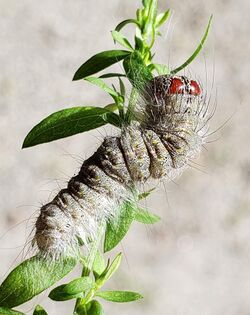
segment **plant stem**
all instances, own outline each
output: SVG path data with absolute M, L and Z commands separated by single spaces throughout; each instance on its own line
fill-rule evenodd
M 84 260 L 85 262 L 85 264 L 83 266 L 81 277 L 84 277 L 89 276 L 92 270 L 94 261 L 99 247 L 101 241 L 104 233 L 104 224 L 102 223 L 99 228 L 96 239 L 93 242 L 91 246 L 87 260 L 88 261 Z M 79 315 L 77 310 L 81 307 L 81 311 L 85 309 L 85 303 L 86 299 L 84 298 L 77 298 L 74 309 L 73 315 Z

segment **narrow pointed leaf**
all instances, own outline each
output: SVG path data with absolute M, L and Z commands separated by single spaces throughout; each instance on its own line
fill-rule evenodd
M 133 51 L 133 48 L 129 42 L 120 32 L 116 31 L 112 31 L 111 33 L 113 38 L 115 42 L 117 42 L 124 47 L 132 51 Z
M 144 298 L 139 293 L 128 291 L 98 291 L 96 294 L 96 296 L 100 297 L 108 301 L 122 303 L 126 302 L 130 302 L 138 300 Z
M 64 109 L 54 113 L 44 119 L 31 130 L 28 134 L 25 139 L 22 147 L 25 148 L 33 146 L 39 144 L 48 142 L 67 137 L 83 132 L 100 127 L 108 123 L 118 126 L 119 124 L 119 116 L 109 110 L 104 108 L 94 107 L 74 107 L 70 108 Z
M 161 13 L 156 17 L 155 27 L 156 25 L 157 29 L 159 27 L 166 22 L 170 15 L 170 10 L 165 11 L 167 12 Z
M 110 66 L 122 60 L 130 54 L 130 52 L 129 51 L 121 50 L 107 50 L 109 51 L 104 51 L 95 55 L 89 59 L 78 69 L 74 75 L 73 80 L 79 80 L 91 75 L 92 75 Z
M 146 198 L 157 188 L 153 187 L 155 188 L 151 188 L 151 189 L 140 194 L 139 193 L 138 199 L 141 200 Z
M 148 8 L 147 16 L 146 18 L 144 27 L 143 32 L 145 35 L 146 36 L 152 36 L 152 34 L 155 30 L 155 28 L 154 27 L 157 13 L 157 9 L 158 1 L 156 0 L 152 1 L 151 0 L 149 4 L 147 4 Z
M 134 220 L 135 220 L 141 223 L 146 224 L 153 224 L 160 221 L 160 217 L 144 209 L 140 208 L 138 208 L 136 212 L 134 214 Z
M 71 257 L 58 259 L 56 261 L 35 256 L 31 258 L 26 260 L 19 265 L 12 271 L 10 273 L 1 285 L 0 288 L 0 306 L 7 307 L 11 308 L 20 305 L 29 300 L 51 286 L 55 283 L 61 279 L 73 269 L 77 263 L 76 259 Z
M 203 37 L 201 41 L 194 52 L 182 65 L 171 71 L 171 74 L 175 74 L 183 69 L 194 60 L 201 50 L 207 37 L 211 26 L 212 18 L 213 17 L 212 14 L 209 20 L 208 24 Z
M 48 315 L 48 314 L 44 309 L 42 306 L 38 305 L 37 305 L 33 313 L 33 315 Z
M 120 23 L 116 26 L 115 31 L 119 32 L 122 28 L 128 24 L 134 23 L 135 24 L 139 27 L 140 27 L 139 23 L 134 19 L 129 19 L 125 20 Z
M 100 287 L 108 280 L 109 280 L 119 267 L 121 262 L 121 259 L 122 257 L 120 252 L 115 258 L 111 264 L 107 266 L 107 267 L 100 276 L 98 280 L 97 279 L 96 284 Z
M 8 308 L 2 307 L 0 307 L 0 314 L 3 315 L 25 315 L 25 314 L 18 311 L 13 310 Z
M 121 78 L 120 77 L 118 78 L 119 80 L 120 93 L 124 98 L 126 94 L 126 92 L 125 86 Z
M 100 78 L 105 78 L 120 77 L 126 77 L 126 75 L 121 73 L 106 73 L 108 74 L 104 74 L 100 76 L 98 77 Z
M 86 77 L 85 80 L 99 87 L 110 95 L 115 101 L 119 98 L 119 94 L 113 89 L 108 86 L 101 78 L 93 77 Z

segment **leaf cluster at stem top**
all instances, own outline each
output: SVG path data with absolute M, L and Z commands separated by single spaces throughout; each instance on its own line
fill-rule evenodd
M 155 55 L 152 51 L 157 35 L 160 35 L 160 27 L 167 22 L 170 16 L 170 10 L 158 13 L 158 0 L 142 0 L 142 7 L 136 11 L 136 17 L 125 20 L 118 24 L 111 33 L 113 39 L 115 43 L 121 45 L 123 49 L 116 49 L 100 52 L 96 54 L 83 63 L 75 73 L 73 79 L 74 81 L 83 79 L 88 82 L 97 86 L 112 97 L 114 103 L 106 105 L 106 110 L 98 107 L 83 106 L 64 109 L 50 115 L 37 124 L 28 134 L 25 139 L 23 144 L 23 148 L 29 147 L 67 137 L 99 127 L 109 123 L 119 128 L 125 124 L 129 124 L 133 116 L 133 111 L 137 100 L 135 90 L 143 89 L 145 83 L 153 77 L 155 72 L 160 75 L 175 74 L 185 68 L 196 58 L 203 46 L 208 35 L 211 24 L 212 16 L 211 16 L 203 37 L 191 56 L 183 63 L 175 69 L 170 70 L 167 65 L 156 63 L 153 60 Z M 124 73 L 115 73 L 111 72 L 105 73 L 97 77 L 94 75 L 123 60 Z M 129 24 L 135 25 L 134 46 L 122 33 L 123 28 Z M 127 104 L 125 99 L 127 94 L 123 80 L 125 77 L 129 80 L 133 88 Z M 119 87 L 111 86 L 104 81 L 111 78 L 118 78 Z

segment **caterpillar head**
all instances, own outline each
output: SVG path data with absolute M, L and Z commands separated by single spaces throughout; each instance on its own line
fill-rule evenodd
M 158 76 L 148 82 L 142 96 L 146 105 L 145 112 L 145 119 L 144 124 L 150 128 L 164 131 L 164 129 L 169 129 L 174 130 L 179 127 L 182 128 L 187 124 L 193 130 L 201 123 L 200 119 L 203 112 L 204 104 L 201 87 L 196 81 L 183 76 L 161 75 L 163 76 Z

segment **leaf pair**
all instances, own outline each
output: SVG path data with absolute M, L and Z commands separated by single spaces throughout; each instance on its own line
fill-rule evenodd
M 139 293 L 128 291 L 110 291 L 112 290 L 106 291 L 101 291 L 97 290 L 97 291 L 94 296 L 100 297 L 108 301 L 117 302 L 121 303 L 122 302 L 129 302 L 137 300 L 142 298 L 142 297 Z M 119 267 L 121 262 L 121 253 L 120 255 L 119 253 L 109 267 L 109 264 L 99 277 L 96 282 L 97 287 L 98 289 L 103 286 L 107 280 L 109 280 Z
M 104 299 L 108 301 L 119 302 L 129 302 L 137 300 L 143 298 L 139 293 L 128 291 L 100 291 L 100 289 L 113 275 L 119 267 L 121 262 L 121 253 L 117 255 L 110 265 L 108 260 L 108 264 L 105 267 L 105 263 L 100 253 L 101 252 L 97 252 L 93 266 L 93 272 L 96 278 L 95 282 L 88 276 L 81 277 L 73 280 L 66 284 L 61 285 L 55 288 L 50 292 L 49 296 L 52 300 L 57 301 L 64 301 L 72 299 L 77 299 L 77 301 L 74 313 L 75 315 L 79 315 L 83 314 L 92 315 L 103 314 L 103 310 L 101 304 L 93 298 L 99 297 Z M 41 306 L 37 306 L 36 311 L 40 310 Z M 33 313 L 38 315 L 39 313 Z
M 87 106 L 89 107 L 77 107 L 67 108 L 54 113 L 44 119 L 29 132 L 25 139 L 22 147 L 25 148 L 70 136 L 97 128 L 109 123 L 117 127 L 121 125 L 120 117 L 111 111 L 118 109 L 117 104 L 123 102 L 123 96 L 107 85 L 105 83 L 101 78 L 90 77 L 90 75 L 94 74 L 127 57 L 131 52 L 120 50 L 111 50 L 109 51 L 105 51 L 95 55 L 88 60 L 79 68 L 74 76 L 74 80 L 84 79 L 89 82 L 98 86 L 106 92 L 109 93 L 114 100 L 116 104 L 109 105 L 105 108 Z
M 23 148 L 30 147 L 39 144 L 48 142 L 67 137 L 94 129 L 109 124 L 120 128 L 123 122 L 122 117 L 113 112 L 119 108 L 119 104 L 124 102 L 125 88 L 122 81 L 120 79 L 120 93 L 109 87 L 104 83 L 102 79 L 88 76 L 84 79 L 98 86 L 112 96 L 115 102 L 114 104 L 110 104 L 104 108 L 98 107 L 74 107 L 61 110 L 52 114 L 44 119 L 31 130 L 26 137 L 23 144 Z M 152 78 L 151 73 L 144 64 L 142 59 L 138 53 L 133 53 L 124 60 L 124 67 L 127 73 L 127 76 L 135 86 L 139 81 L 141 88 L 146 81 Z M 84 76 L 90 73 L 89 66 L 89 62 L 87 61 L 87 68 L 82 66 L 81 75 Z M 101 67 L 99 66 L 92 69 L 91 75 Z M 105 65 L 109 64 L 115 60 L 110 57 L 109 63 L 106 61 Z M 97 60 L 102 59 L 97 54 Z M 125 58 L 127 54 L 121 55 Z M 105 58 L 103 58 L 109 59 L 104 53 Z M 94 55 L 92 62 L 95 61 Z M 131 112 L 131 107 L 128 112 Z
M 111 264 L 108 263 L 107 267 L 105 269 L 98 278 L 96 282 L 97 287 L 98 289 L 104 285 L 106 281 L 108 281 L 117 270 L 119 268 L 121 261 L 122 256 L 120 252 L 115 258 Z
M 121 254 L 118 254 L 112 263 L 109 266 L 109 262 L 106 267 L 103 260 L 100 264 L 100 252 L 96 257 L 94 262 L 93 271 L 96 275 L 96 281 L 93 281 L 90 276 L 84 276 L 73 280 L 66 284 L 61 285 L 53 289 L 49 294 L 50 299 L 57 301 L 64 301 L 72 299 L 80 299 L 78 298 L 85 300 L 79 304 L 86 304 L 89 302 L 88 295 L 89 294 L 91 298 L 105 283 L 107 281 L 108 281 L 118 268 L 121 262 Z

